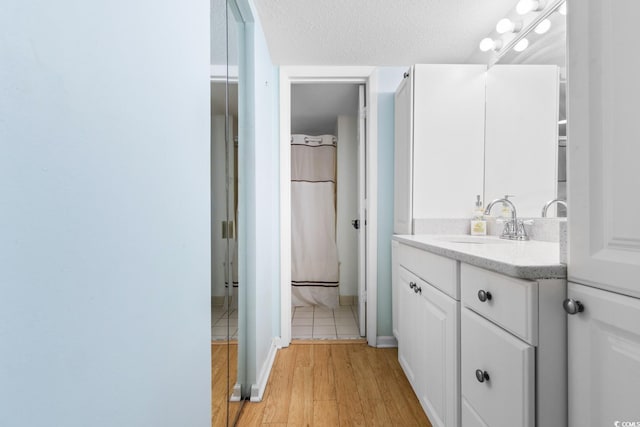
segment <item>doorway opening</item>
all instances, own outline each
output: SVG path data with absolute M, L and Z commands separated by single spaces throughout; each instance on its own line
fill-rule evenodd
M 365 89 L 364 84 L 348 83 L 294 83 L 291 88 L 291 226 L 292 233 L 291 280 L 291 339 L 358 339 L 366 335 L 365 302 L 360 299 L 366 286 L 364 217 L 365 191 Z
M 284 67 L 280 68 L 280 230 L 281 236 L 280 249 L 281 305 L 280 339 L 279 346 L 285 347 L 290 344 L 292 337 L 292 320 L 295 315 L 295 301 L 292 294 L 293 221 L 292 214 L 292 136 L 300 138 L 317 136 L 308 134 L 319 133 L 311 128 L 292 128 L 292 121 L 296 113 L 292 107 L 292 94 L 296 91 L 319 87 L 323 92 L 317 99 L 324 103 L 331 86 L 342 87 L 342 91 L 357 90 L 358 110 L 356 114 L 357 125 L 358 145 L 362 144 L 358 151 L 359 160 L 356 167 L 358 190 L 358 214 L 347 219 L 347 224 L 342 223 L 341 228 L 347 227 L 358 235 L 357 252 L 357 273 L 358 288 L 354 296 L 348 285 L 340 293 L 339 286 L 335 304 L 339 307 L 339 298 L 342 293 L 343 312 L 347 306 L 356 321 L 357 336 L 365 336 L 369 345 L 376 346 L 377 324 L 377 162 L 377 121 L 369 118 L 377 118 L 377 100 L 375 92 L 377 85 L 377 72 L 375 67 L 345 67 L 341 66 L 313 67 Z M 342 234 L 338 230 L 338 205 L 344 206 L 346 202 L 338 203 L 338 190 L 336 186 L 335 203 L 335 246 Z M 336 315 L 335 310 L 332 314 L 322 313 L 317 319 L 332 317 L 335 325 L 335 337 L 348 334 L 338 333 L 336 318 L 349 316 L 349 312 Z M 338 176 L 338 149 L 341 145 L 337 134 L 336 139 L 336 182 L 340 180 Z M 328 134 L 337 133 L 337 113 Z M 339 260 L 337 281 L 342 282 L 342 266 Z M 317 326 L 333 326 L 320 324 L 331 320 L 320 320 Z M 320 339 L 324 331 L 318 330 L 316 336 Z M 357 233 L 351 221 L 360 227 Z M 312 326 L 307 319 L 305 324 L 296 326 Z M 313 318 L 314 313 L 305 315 Z M 343 333 L 348 328 L 340 328 Z M 313 328 L 310 335 L 313 340 Z M 297 131 L 302 133 L 291 135 Z

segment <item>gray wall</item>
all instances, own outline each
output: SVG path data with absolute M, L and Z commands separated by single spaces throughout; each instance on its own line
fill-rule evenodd
M 239 277 L 241 310 L 246 309 L 246 326 L 240 318 L 240 338 L 246 346 L 246 374 L 242 379 L 243 383 L 255 386 L 265 375 L 273 338 L 280 335 L 279 320 L 280 304 L 279 253 L 280 249 L 279 204 L 278 71 L 271 62 L 263 31 L 259 22 L 253 20 L 255 14 L 246 0 L 239 2 L 246 22 L 243 41 L 245 50 L 246 64 L 239 64 L 247 83 L 239 89 L 246 92 L 247 102 L 240 112 L 239 140 L 244 142 L 239 145 L 240 182 L 239 211 L 241 224 L 245 224 L 245 234 L 239 233 L 241 253 L 240 266 L 245 266 Z
M 403 73 L 409 68 L 408 67 L 380 67 L 378 85 L 378 257 L 377 336 L 392 336 L 391 297 L 391 238 L 393 233 L 394 173 L 394 125 L 395 115 L 394 95 L 397 87 L 403 78 Z
M 0 426 L 202 426 L 210 424 L 210 365 L 209 128 L 209 5 L 207 1 L 115 0 L 101 2 L 5 0 L 0 18 L 0 175 Z

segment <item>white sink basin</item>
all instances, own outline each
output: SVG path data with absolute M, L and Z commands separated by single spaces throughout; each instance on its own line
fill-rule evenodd
M 510 240 L 501 239 L 497 237 L 486 236 L 457 235 L 459 236 L 439 236 L 434 238 L 441 241 L 455 243 L 478 244 L 511 244 L 515 242 Z

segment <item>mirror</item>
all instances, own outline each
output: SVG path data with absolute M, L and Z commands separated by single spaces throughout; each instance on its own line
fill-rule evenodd
M 555 1 L 544 11 L 525 19 L 537 20 L 528 33 L 525 29 L 506 38 L 505 49 L 495 53 L 489 62 L 496 61 L 487 72 L 487 110 L 485 142 L 485 202 L 511 194 L 519 217 L 540 217 L 543 205 L 549 200 L 558 198 L 566 201 L 566 110 L 565 106 L 566 90 L 565 70 L 566 42 L 566 17 L 561 11 L 564 3 Z M 548 211 L 548 217 L 566 216 L 565 206 L 553 205 Z M 521 52 L 509 47 L 522 39 L 526 39 L 528 46 Z M 513 20 L 524 19 L 515 15 L 508 18 Z
M 232 0 L 211 0 L 211 80 L 210 84 L 211 106 L 211 220 L 211 297 L 212 426 L 233 426 L 242 406 L 239 366 L 239 314 L 241 310 L 238 293 L 238 233 L 240 228 L 237 220 L 238 184 L 238 123 L 239 113 L 238 90 L 239 82 L 238 66 L 239 32 L 243 29 Z

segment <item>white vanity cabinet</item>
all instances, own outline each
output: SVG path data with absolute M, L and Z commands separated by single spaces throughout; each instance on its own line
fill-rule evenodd
M 395 236 L 392 244 L 393 298 L 393 329 L 398 342 L 399 361 L 432 424 L 436 426 L 532 427 L 565 426 L 567 421 L 566 315 L 561 304 L 566 299 L 566 281 L 563 277 L 566 271 L 549 253 L 558 247 L 546 242 L 510 243 L 510 248 L 498 243 L 483 249 L 474 244 L 454 243 L 460 239 L 440 236 L 412 236 Z M 525 254 L 520 259 L 513 251 Z
M 397 306 L 394 302 L 394 331 L 397 331 L 399 361 L 433 426 L 459 426 L 459 333 L 458 262 L 405 245 L 399 244 L 394 247 L 395 257 L 394 267 L 393 295 L 397 300 Z
M 461 317 L 461 351 L 462 425 L 499 427 L 518 426 L 565 426 L 567 421 L 566 374 L 566 319 L 561 304 L 566 295 L 565 281 L 561 279 L 525 280 L 511 277 L 463 263 L 460 271 L 461 300 L 463 307 Z
M 469 217 L 477 194 L 483 195 L 485 111 L 485 78 L 486 66 L 462 64 L 454 65 L 431 64 L 427 65 L 414 65 L 405 75 L 395 94 L 395 129 L 394 234 L 413 234 L 413 218 L 460 218 Z

